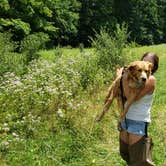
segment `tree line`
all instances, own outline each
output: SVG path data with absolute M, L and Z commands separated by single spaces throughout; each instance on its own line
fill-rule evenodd
M 39 39 L 45 38 L 49 38 L 49 43 L 46 47 L 51 47 L 58 44 L 63 45 L 67 45 L 78 46 L 81 42 L 86 46 L 90 46 L 89 37 L 94 37 L 96 32 L 99 32 L 102 27 L 106 28 L 110 31 L 114 31 L 117 24 L 126 24 L 128 28 L 128 32 L 130 33 L 129 41 L 134 41 L 139 44 L 144 45 L 156 44 L 166 42 L 166 0 L 94 0 L 32 0 L 0 0 L 0 32 L 4 32 L 9 31 L 13 34 L 13 40 L 17 41 L 18 43 L 26 39 L 36 35 L 42 37 Z

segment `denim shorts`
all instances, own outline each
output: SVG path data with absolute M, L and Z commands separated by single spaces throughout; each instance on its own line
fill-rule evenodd
M 145 135 L 145 127 L 146 123 L 142 121 L 138 121 L 127 119 L 126 119 L 122 122 L 121 123 L 121 127 L 129 133 L 131 133 L 137 135 Z

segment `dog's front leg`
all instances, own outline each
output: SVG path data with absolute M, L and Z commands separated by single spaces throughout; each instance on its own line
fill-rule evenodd
M 108 90 L 108 92 L 105 99 L 104 104 L 106 104 L 109 99 L 109 97 L 110 99 L 112 94 L 113 96 L 113 92 L 115 94 L 116 93 L 119 86 L 122 75 L 123 68 L 121 68 L 117 70 L 116 73 L 116 78 L 115 79 L 111 85 Z
M 113 100 L 117 94 L 119 86 L 119 79 L 118 79 L 116 80 L 115 80 L 111 87 L 109 91 L 109 96 L 107 100 L 105 101 L 103 109 L 101 115 L 100 115 L 98 119 L 97 117 L 97 121 L 101 121 L 101 120 L 105 114 L 109 109 L 110 105 L 112 104 Z

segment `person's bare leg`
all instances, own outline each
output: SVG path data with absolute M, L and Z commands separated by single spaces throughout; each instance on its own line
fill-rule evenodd
M 126 130 L 122 130 L 120 133 L 120 139 L 127 144 L 129 144 L 129 135 L 127 131 Z
M 139 141 L 143 136 L 141 135 L 137 135 L 129 133 L 128 136 L 128 144 L 131 145 Z

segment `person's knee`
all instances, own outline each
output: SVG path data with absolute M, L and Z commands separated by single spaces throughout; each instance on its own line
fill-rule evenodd
M 129 140 L 128 133 L 124 130 L 120 132 L 120 138 L 124 143 L 129 144 Z

